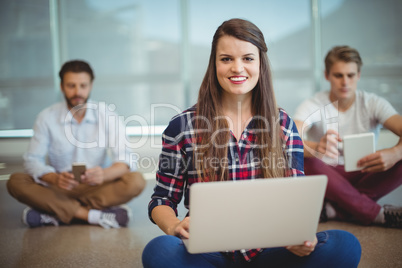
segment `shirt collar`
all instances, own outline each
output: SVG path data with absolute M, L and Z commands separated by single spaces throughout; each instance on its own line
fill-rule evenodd
M 82 122 L 89 123 L 97 123 L 98 121 L 97 113 L 98 111 L 98 104 L 90 100 L 88 100 L 87 105 L 88 107 L 88 104 L 94 107 L 95 108 L 87 108 L 85 114 L 84 118 Z M 63 124 L 71 124 L 72 122 L 77 123 L 77 122 L 73 117 L 68 108 L 66 100 L 61 104 L 60 109 L 60 122 Z
M 254 129 L 256 125 L 256 122 L 254 116 L 251 121 L 250 121 L 242 135 L 246 134 L 248 136 L 246 137 L 243 136 L 243 138 L 246 142 L 250 144 L 254 144 L 256 141 L 257 137 Z

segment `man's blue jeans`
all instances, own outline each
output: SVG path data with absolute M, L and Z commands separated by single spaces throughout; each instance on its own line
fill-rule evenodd
M 309 256 L 299 257 L 293 254 L 283 247 L 279 248 L 267 248 L 249 263 L 244 260 L 240 253 L 236 254 L 234 258 L 230 257 L 224 253 L 217 252 L 213 253 L 195 254 L 188 253 L 180 238 L 166 235 L 157 237 L 150 241 L 144 250 L 142 257 L 143 264 L 145 268 L 158 268 L 167 267 L 171 268 L 180 267 L 231 267 L 306 267 L 310 268 L 315 267 L 336 268 L 340 267 L 344 268 L 357 267 L 359 263 L 361 255 L 361 247 L 359 242 L 355 236 L 348 232 L 340 230 L 331 230 L 317 233 L 318 242 L 314 251 Z

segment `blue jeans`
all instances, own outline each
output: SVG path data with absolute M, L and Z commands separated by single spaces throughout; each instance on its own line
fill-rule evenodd
M 244 260 L 240 253 L 236 252 L 233 258 L 224 253 L 219 252 L 199 254 L 192 254 L 188 253 L 180 238 L 166 235 L 157 237 L 148 243 L 143 252 L 142 261 L 145 268 L 159 268 L 166 267 L 170 268 L 183 267 L 189 268 L 190 267 L 259 267 L 310 267 L 341 268 L 357 267 L 359 263 L 361 255 L 361 247 L 359 242 L 355 236 L 348 232 L 340 230 L 331 230 L 317 233 L 318 242 L 314 251 L 309 256 L 299 257 L 293 254 L 283 247 L 279 248 L 269 248 L 265 249 L 249 263 Z

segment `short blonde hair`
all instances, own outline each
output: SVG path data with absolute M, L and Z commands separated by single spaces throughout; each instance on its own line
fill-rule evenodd
M 358 51 L 355 49 L 348 46 L 335 46 L 328 52 L 325 58 L 325 70 L 327 74 L 328 74 L 330 70 L 334 63 L 340 61 L 347 62 L 354 62 L 356 63 L 358 68 L 359 73 L 363 64 L 363 63 L 360 56 Z

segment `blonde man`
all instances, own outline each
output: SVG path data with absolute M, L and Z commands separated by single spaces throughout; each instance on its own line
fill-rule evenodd
M 376 201 L 402 184 L 402 118 L 388 101 L 374 94 L 358 90 L 357 85 L 360 78 L 362 61 L 357 50 L 347 46 L 337 46 L 329 51 L 325 59 L 325 78 L 330 82 L 330 91 L 321 91 L 311 98 L 303 102 L 297 109 L 293 118 L 302 137 L 305 149 L 305 175 L 326 174 L 329 180 L 326 196 L 326 204 L 323 209 L 322 220 L 330 219 L 353 220 L 365 225 L 374 223 L 389 227 L 402 228 L 402 208 L 389 205 L 381 206 Z M 345 135 L 372 132 L 378 137 L 381 125 L 400 137 L 399 142 L 391 148 L 377 151 L 360 159 L 357 164 L 364 168 L 360 171 L 345 172 L 344 167 L 343 153 L 338 144 Z

